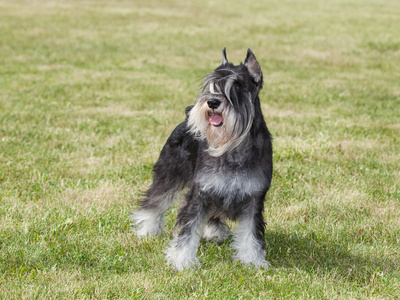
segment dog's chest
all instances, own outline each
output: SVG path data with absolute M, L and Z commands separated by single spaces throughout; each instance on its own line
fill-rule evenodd
M 244 198 L 260 192 L 265 188 L 265 179 L 260 170 L 252 170 L 243 168 L 229 169 L 206 168 L 198 172 L 198 173 L 195 177 L 195 182 L 199 184 L 199 188 L 203 192 L 214 194 L 218 195 L 220 197 L 240 200 Z

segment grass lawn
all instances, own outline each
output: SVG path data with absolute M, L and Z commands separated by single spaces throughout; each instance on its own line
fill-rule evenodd
M 0 0 L 0 299 L 9 299 L 321 299 L 400 299 L 400 4 L 399 0 L 257 1 L 121 1 L 40 1 Z M 176 208 L 167 214 L 167 234 L 160 239 L 139 240 L 130 232 L 129 213 L 151 182 L 153 165 L 170 132 L 184 117 L 184 108 L 193 103 L 203 76 L 219 65 L 222 49 L 226 46 L 229 60 L 237 64 L 244 59 L 248 47 L 253 50 L 264 71 L 264 87 L 261 98 L 265 119 L 274 138 L 274 175 L 271 189 L 266 198 L 266 259 L 273 264 L 268 270 L 253 270 L 231 260 L 230 244 L 202 243 L 198 252 L 201 268 L 178 273 L 166 267 L 163 252 L 172 234 Z

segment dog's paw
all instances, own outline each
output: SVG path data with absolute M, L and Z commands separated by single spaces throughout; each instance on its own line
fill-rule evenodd
M 132 227 L 132 231 L 140 238 L 148 236 L 154 236 L 161 235 L 164 230 L 164 224 L 165 222 L 163 216 L 157 215 L 150 211 L 140 210 L 133 213 L 130 217 Z
M 200 267 L 201 265 L 197 258 L 190 258 L 179 256 L 181 257 L 172 257 L 167 250 L 166 252 L 167 254 L 167 265 L 176 270 L 180 272 L 186 269 L 196 269 Z
M 192 245 L 188 245 L 177 247 L 176 240 L 173 240 L 170 246 L 164 251 L 166 255 L 167 261 L 167 265 L 178 271 L 182 271 L 186 269 L 195 268 L 200 268 L 200 263 L 196 257 L 197 247 L 192 247 Z
M 271 263 L 264 259 L 265 260 L 262 260 L 256 263 L 253 263 L 254 267 L 257 269 L 261 268 L 266 269 L 268 269 L 271 265 Z
M 272 265 L 266 260 L 265 259 L 265 251 L 249 251 L 246 253 L 244 252 L 238 253 L 231 258 L 234 260 L 236 260 L 241 262 L 242 264 L 254 267 L 256 269 L 257 269 L 261 268 L 266 269 Z
M 233 261 L 234 260 L 240 261 L 243 264 L 247 266 L 251 267 L 257 270 L 258 269 L 262 268 L 266 270 L 267 269 L 271 266 L 271 263 L 264 259 L 254 260 L 256 261 L 241 260 L 236 257 L 233 257 Z
M 192 261 L 178 261 L 169 259 L 168 261 L 167 259 L 167 266 L 171 267 L 171 268 L 180 272 L 181 272 L 188 269 L 195 269 L 200 268 L 201 265 L 199 261 L 196 259 Z

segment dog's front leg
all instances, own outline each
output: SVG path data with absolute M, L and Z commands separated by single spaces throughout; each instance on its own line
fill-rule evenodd
M 168 249 L 166 249 L 167 264 L 170 265 L 179 271 L 189 268 L 193 266 L 197 267 L 201 265 L 196 257 L 196 255 L 206 220 L 207 208 L 207 198 L 195 188 L 193 188 L 185 195 L 185 204 L 180 210 L 177 217 L 176 226 L 174 237 Z
M 232 247 L 236 252 L 233 258 L 240 261 L 246 265 L 253 264 L 255 268 L 262 267 L 266 269 L 270 266 L 269 262 L 265 260 L 265 240 L 264 238 L 265 224 L 262 213 L 263 211 L 263 201 L 264 197 L 256 199 L 253 199 L 250 204 L 239 217 L 238 224 L 234 229 L 233 234 L 233 240 Z

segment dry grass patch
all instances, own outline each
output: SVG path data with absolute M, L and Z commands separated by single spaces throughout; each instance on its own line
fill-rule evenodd
M 59 201 L 65 205 L 69 206 L 71 205 L 76 208 L 80 211 L 85 211 L 90 209 L 94 209 L 98 212 L 105 211 L 109 211 L 111 206 L 122 205 L 126 205 L 130 202 L 127 196 L 131 197 L 136 195 L 136 197 L 138 193 L 137 189 L 135 192 L 135 187 L 130 187 L 125 184 L 121 184 L 116 186 L 105 183 L 96 188 L 84 191 L 81 190 L 67 189 L 63 191 L 59 199 Z

